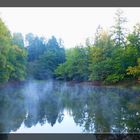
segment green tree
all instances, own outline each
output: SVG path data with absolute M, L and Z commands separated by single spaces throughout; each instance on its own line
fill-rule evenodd
M 139 81 L 140 79 L 140 58 L 138 58 L 137 62 L 137 66 L 131 67 L 133 66 L 129 66 L 127 70 L 127 74 L 129 75 L 133 75 L 136 79 L 137 77 Z
M 28 62 L 29 60 L 28 67 L 28 75 L 34 78 L 39 79 L 44 79 L 55 78 L 54 71 L 59 64 L 64 63 L 65 59 L 65 51 L 62 45 L 61 40 L 59 43 L 57 40 L 53 35 L 46 43 L 45 39 L 41 38 L 29 39 L 32 41 L 28 44 L 30 44 L 30 46 L 28 46 Z M 30 38 L 33 37 L 32 35 Z
M 0 82 L 4 82 L 8 81 L 10 73 L 11 67 L 12 66 L 8 64 L 8 53 L 10 48 L 11 42 L 11 36 L 10 32 L 2 20 L 1 18 L 0 21 Z
M 0 19 L 0 53 L 0 82 L 6 82 L 10 80 L 23 80 L 25 77 L 25 73 L 26 73 L 25 69 L 26 65 L 25 66 L 26 58 L 26 52 L 22 45 L 21 47 L 20 41 L 21 43 L 22 38 L 19 37 L 21 37 L 21 33 L 20 36 L 18 33 L 19 38 L 18 39 L 17 34 L 14 34 L 13 38 L 8 29 L 5 25 L 3 21 Z M 18 45 L 20 46 L 17 46 Z
M 114 71 L 113 64 L 113 62 L 111 58 L 113 50 L 114 50 L 113 41 L 112 42 L 111 37 L 108 32 L 102 31 L 102 33 L 100 33 L 100 40 L 99 38 L 97 46 L 96 48 L 96 43 L 92 48 L 90 54 L 90 60 L 91 62 L 89 66 L 90 74 L 90 80 L 105 80 L 105 79 L 108 75 Z
M 28 55 L 28 60 L 29 62 L 37 60 L 44 52 L 46 49 L 46 45 L 43 37 L 39 37 L 34 35 L 30 33 L 26 35 L 26 41 L 28 45 L 27 47 Z
M 134 47 L 138 49 L 139 55 L 140 57 L 140 25 L 138 22 L 134 27 L 133 32 L 128 35 L 127 39 L 129 44 Z
M 13 39 L 12 40 L 13 44 L 18 46 L 22 48 L 24 47 L 24 39 L 21 33 L 14 33 L 13 35 Z
M 115 25 L 111 28 L 113 28 L 112 35 L 113 40 L 114 38 L 115 46 L 120 46 L 125 47 L 125 41 L 126 27 L 125 29 L 124 25 L 127 21 L 128 20 L 124 17 L 123 16 L 123 11 L 120 9 L 118 9 L 115 14 L 116 15 L 115 20 Z
M 27 53 L 25 49 L 23 48 L 18 47 L 18 46 L 15 45 L 11 47 L 8 55 L 9 63 L 12 67 L 10 74 L 10 80 L 24 80 L 26 76 L 26 71 L 27 57 Z
M 66 58 L 66 62 L 64 64 L 60 64 L 56 70 L 55 69 L 55 73 L 59 79 L 75 80 L 82 81 L 80 80 L 84 81 L 82 80 L 88 80 L 89 71 L 88 68 L 88 52 L 87 48 L 85 48 L 81 46 L 79 47 L 72 48 L 68 50 L 67 49 Z

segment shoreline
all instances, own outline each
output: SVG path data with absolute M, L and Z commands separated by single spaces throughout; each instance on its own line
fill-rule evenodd
M 16 87 L 20 85 L 22 85 L 27 81 L 7 81 L 9 82 L 1 83 L 0 84 L 0 88 L 3 88 L 9 86 L 15 86 Z
M 136 80 L 129 80 L 121 81 L 117 83 L 111 84 L 106 84 L 101 81 L 78 81 L 74 80 L 76 81 L 73 80 L 69 81 L 61 80 L 51 79 L 54 81 L 63 82 L 67 82 L 69 84 L 79 84 L 84 85 L 99 86 L 104 86 L 108 87 L 115 86 L 121 86 L 125 87 L 134 86 L 140 86 L 140 81 Z M 27 80 L 23 80 L 25 81 L 9 81 L 5 83 L 1 83 L 0 85 L 0 89 L 1 88 L 8 86 L 13 86 L 17 87 L 17 86 L 25 84 L 25 83 L 29 81 Z M 34 79 L 32 80 L 43 81 L 48 81 L 47 79 L 45 80 L 40 80 Z
M 101 81 L 64 81 L 69 83 L 72 84 L 85 84 L 95 86 L 121 86 L 125 87 L 132 86 L 140 86 L 140 81 L 134 80 L 124 80 L 126 81 L 121 81 L 117 83 L 111 84 L 106 84 Z

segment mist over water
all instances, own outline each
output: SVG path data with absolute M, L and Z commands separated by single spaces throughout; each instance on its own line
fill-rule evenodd
M 140 110 L 139 112 L 140 104 L 140 89 L 136 87 L 117 87 L 93 86 L 88 84 L 80 83 L 74 83 L 55 81 L 51 80 L 47 81 L 39 81 L 31 80 L 23 84 L 17 86 L 11 85 L 4 87 L 0 88 L 0 132 L 6 132 L 19 133 L 17 132 L 26 133 L 66 133 L 81 133 L 85 132 L 89 133 L 110 132 L 118 132 L 122 133 L 133 132 L 140 132 Z

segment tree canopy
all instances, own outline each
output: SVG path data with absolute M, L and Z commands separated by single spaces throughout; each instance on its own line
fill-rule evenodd
M 126 21 L 127 21 L 125 17 L 123 17 L 123 11 L 117 10 L 115 17 L 115 23 L 110 30 L 106 30 L 99 26 L 96 31 L 94 38 L 94 43 L 90 43 L 87 39 L 87 43 L 84 45 L 78 45 L 74 48 L 66 49 L 64 47 L 62 39 L 57 39 L 54 35 L 50 38 L 41 37 L 31 33 L 26 34 L 25 38 L 21 33 L 15 33 L 11 34 L 4 22 L 0 18 L 0 83 L 7 82 L 13 80 L 18 81 L 31 78 L 42 80 L 53 78 L 64 80 L 87 81 L 100 81 L 104 83 L 115 83 L 124 80 L 133 80 L 140 78 L 139 58 L 140 60 L 140 24 L 138 23 L 134 26 L 133 31 L 125 33 L 129 30 L 125 26 Z

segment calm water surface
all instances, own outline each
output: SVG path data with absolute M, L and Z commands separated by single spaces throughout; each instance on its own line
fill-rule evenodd
M 73 84 L 61 82 L 51 81 L 30 81 L 26 83 L 21 85 L 15 86 L 10 85 L 2 88 L 0 88 L 0 132 L 17 133 L 86 133 L 115 132 L 123 133 L 130 132 L 140 132 L 140 89 L 136 87 L 107 87 L 93 86 L 86 84 Z

